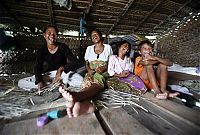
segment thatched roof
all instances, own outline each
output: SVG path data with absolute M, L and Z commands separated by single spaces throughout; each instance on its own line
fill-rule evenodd
M 68 30 L 79 31 L 80 27 L 80 17 L 82 16 L 85 20 L 87 29 L 94 27 L 98 28 L 103 33 L 107 35 L 111 34 L 120 35 L 129 34 L 136 33 L 134 34 L 153 35 L 157 35 L 169 30 L 172 26 L 176 25 L 188 17 L 195 13 L 199 12 L 200 6 L 200 0 L 72 0 L 72 8 L 61 7 L 58 3 L 54 2 L 59 0 L 0 0 L 0 27 L 7 30 L 22 31 L 26 31 L 23 25 L 29 28 L 33 31 L 35 31 L 35 27 L 41 29 L 48 24 L 53 24 L 57 25 L 60 31 Z

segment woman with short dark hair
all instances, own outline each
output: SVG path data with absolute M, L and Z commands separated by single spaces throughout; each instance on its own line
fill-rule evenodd
M 45 86 L 46 84 L 43 78 L 43 73 L 56 70 L 56 74 L 54 80 L 54 81 L 58 81 L 60 78 L 63 71 L 66 73 L 67 73 L 72 70 L 75 70 L 78 65 L 78 62 L 76 58 L 72 53 L 68 46 L 66 44 L 57 42 L 57 40 L 58 30 L 56 26 L 52 25 L 48 25 L 44 30 L 43 32 L 43 36 L 46 41 L 46 44 L 37 50 L 36 56 L 35 71 L 35 76 L 36 80 L 35 83 L 38 84 L 38 88 L 41 88 Z

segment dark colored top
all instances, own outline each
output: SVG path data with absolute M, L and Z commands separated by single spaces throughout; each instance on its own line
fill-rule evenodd
M 64 72 L 67 73 L 72 70 L 76 70 L 76 69 L 78 66 L 78 62 L 76 58 L 70 50 L 68 46 L 65 44 L 61 43 L 57 43 L 58 45 L 58 50 L 53 54 L 51 54 L 48 50 L 47 45 L 43 46 L 39 49 L 37 51 L 36 55 L 35 72 L 35 76 L 36 80 L 35 84 L 37 84 L 40 82 L 44 82 L 43 80 L 42 73 L 49 72 L 49 71 L 58 70 L 62 65 L 64 68 Z

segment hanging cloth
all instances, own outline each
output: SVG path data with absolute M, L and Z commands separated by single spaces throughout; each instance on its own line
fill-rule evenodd
M 83 17 L 80 17 L 80 37 L 83 37 L 85 32 L 85 27 L 84 27 L 86 23 Z

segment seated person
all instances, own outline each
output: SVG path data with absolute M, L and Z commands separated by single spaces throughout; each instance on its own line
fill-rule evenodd
M 46 41 L 46 44 L 37 50 L 36 56 L 35 71 L 35 84 L 38 84 L 38 89 L 39 89 L 45 86 L 46 84 L 43 77 L 43 73 L 56 70 L 55 75 L 54 81 L 58 81 L 60 78 L 63 71 L 66 73 L 67 73 L 72 70 L 75 70 L 78 65 L 78 62 L 76 58 L 72 53 L 69 48 L 66 44 L 57 42 L 57 39 L 58 31 L 57 27 L 52 25 L 49 25 L 44 29 L 43 34 L 43 35 Z
M 103 44 L 103 40 L 101 32 L 97 30 L 93 30 L 91 33 L 91 39 L 94 44 L 95 45 L 88 46 L 86 50 L 85 55 L 86 66 L 87 72 L 84 79 L 81 90 L 80 92 L 75 92 L 65 91 L 65 89 L 61 86 L 59 89 L 63 96 L 66 100 L 67 101 L 66 105 L 67 109 L 67 113 L 70 118 L 79 116 L 79 115 L 91 113 L 95 111 L 95 105 L 91 102 L 91 98 L 97 94 L 102 90 L 104 89 L 104 86 L 107 68 L 107 64 L 109 56 L 112 54 L 112 50 L 111 46 L 107 44 Z
M 131 49 L 131 45 L 126 41 L 122 41 L 117 43 L 115 48 L 113 50 L 113 54 L 115 55 L 110 56 L 108 64 L 108 74 L 114 78 L 109 78 L 107 81 L 108 86 L 113 89 L 116 90 L 123 91 L 121 92 L 126 92 L 134 94 L 139 95 L 143 94 L 147 90 L 141 79 L 133 74 L 133 69 L 134 65 L 129 57 Z
M 168 73 L 167 66 L 172 66 L 172 62 L 167 59 L 165 59 L 155 56 L 153 56 L 153 52 L 152 49 L 153 47 L 150 41 L 146 40 L 144 41 L 143 41 L 139 44 L 139 48 L 141 56 L 137 57 L 135 63 L 135 69 L 134 71 L 136 75 L 140 76 L 140 77 L 144 82 L 149 89 L 153 89 L 155 97 L 159 99 L 166 99 L 169 97 L 175 97 L 180 94 L 178 93 L 170 93 L 167 89 L 166 90 Z M 154 67 L 156 64 L 157 68 L 156 73 L 154 71 Z
M 58 31 L 57 27 L 52 25 L 48 25 L 44 30 L 43 32 L 43 36 L 46 42 L 47 43 L 37 50 L 36 56 L 36 60 L 34 69 L 35 75 L 29 77 L 23 78 L 18 81 L 18 87 L 26 90 L 30 91 L 38 89 L 39 90 L 48 84 L 52 82 L 56 82 L 60 80 L 62 77 L 62 81 L 64 84 L 68 84 L 75 87 L 80 87 L 83 77 L 79 74 L 72 71 L 77 69 L 78 63 L 78 62 L 76 58 L 72 53 L 69 48 L 66 44 L 57 42 L 57 37 Z

